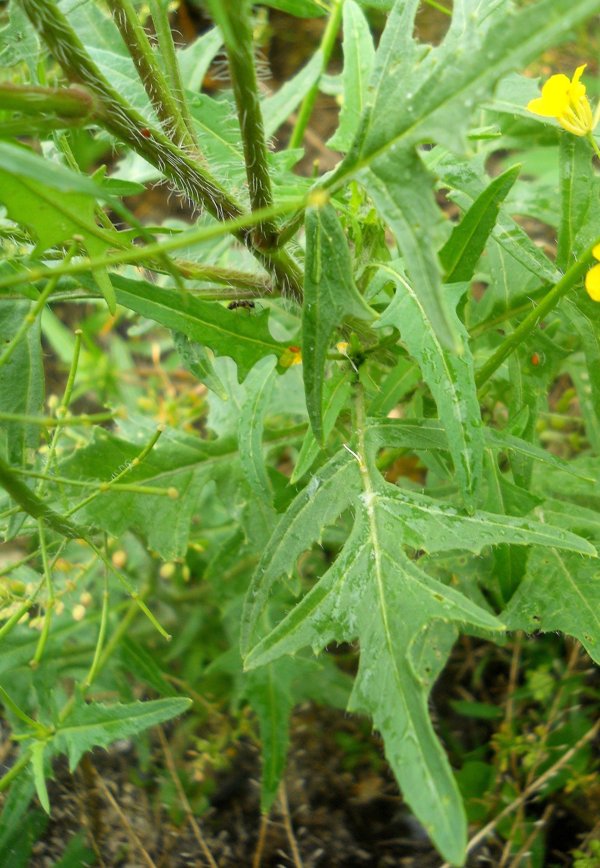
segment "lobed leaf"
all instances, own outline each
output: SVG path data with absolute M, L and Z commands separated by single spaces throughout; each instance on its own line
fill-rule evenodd
M 342 450 L 323 466 L 294 500 L 277 525 L 264 551 L 248 590 L 242 617 L 241 648 L 247 650 L 273 585 L 282 575 L 291 573 L 298 556 L 320 537 L 324 528 L 338 517 L 351 501 L 358 486 L 358 469 L 355 457 L 348 451 Z
M 584 559 L 548 545 L 545 549 L 536 549 L 530 554 L 524 579 L 502 615 L 511 630 L 521 629 L 530 632 L 549 632 L 557 630 L 579 639 L 595 662 L 600 663 L 600 566 L 597 560 Z
M 372 36 L 368 20 L 355 0 L 345 0 L 343 8 L 343 42 L 344 64 L 342 76 L 343 98 L 338 126 L 334 134 L 327 143 L 328 147 L 344 152 L 349 150 L 359 125 L 362 113 L 367 103 L 367 89 L 372 71 L 375 53 Z
M 271 336 L 268 326 L 269 313 L 265 310 L 246 318 L 239 317 L 219 304 L 202 301 L 190 295 L 149 285 L 145 283 L 121 277 L 115 279 L 115 290 L 118 303 L 168 328 L 181 332 L 194 341 L 207 346 L 218 355 L 230 356 L 237 363 L 239 376 L 243 378 L 256 363 L 265 356 L 274 355 L 279 359 L 287 349 L 287 344 L 277 341 Z
M 139 734 L 144 730 L 184 713 L 192 705 L 192 700 L 185 698 L 165 698 L 151 701 L 106 705 L 98 702 L 77 705 L 67 717 L 58 724 L 52 740 L 53 749 L 68 754 L 70 771 L 74 771 L 82 755 L 95 746 L 106 747 L 116 740 Z
M 564 550 L 597 557 L 596 548 L 585 539 L 577 535 L 532 519 L 497 514 L 480 510 L 468 516 L 460 515 L 457 510 L 423 494 L 396 489 L 393 494 L 380 499 L 381 508 L 389 512 L 402 522 L 405 542 L 414 548 L 431 553 L 444 551 L 465 550 L 479 554 L 486 545 L 505 544 L 553 546 Z
M 244 665 L 251 668 L 295 651 L 307 644 L 318 650 L 331 641 L 351 641 L 359 637 L 361 645 L 360 665 L 348 709 L 368 713 L 384 739 L 387 757 L 408 802 L 444 856 L 452 862 L 462 862 L 466 840 L 466 824 L 461 799 L 445 755 L 436 737 L 428 715 L 427 696 L 429 687 L 415 674 L 409 650 L 423 627 L 433 619 L 473 624 L 488 630 L 502 629 L 497 619 L 456 592 L 423 573 L 402 551 L 402 523 L 384 508 L 377 493 L 364 494 L 353 532 L 333 566 L 289 614 L 249 652 Z

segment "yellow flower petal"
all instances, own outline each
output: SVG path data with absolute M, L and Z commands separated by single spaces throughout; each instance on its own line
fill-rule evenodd
M 595 245 L 592 251 L 593 256 L 598 260 L 600 260 L 600 244 L 596 244 L 598 245 Z
M 586 63 L 577 68 L 573 76 L 570 87 L 570 93 L 569 95 L 572 102 L 579 100 L 586 92 L 586 87 L 579 81 L 587 65 Z
M 600 265 L 595 265 L 587 274 L 585 280 L 585 287 L 591 299 L 595 301 L 600 301 Z
M 549 109 L 546 102 L 543 97 L 532 99 L 527 105 L 527 109 L 535 114 L 546 117 L 555 117 L 554 109 Z
M 552 116 L 556 117 L 564 113 L 568 106 L 571 82 L 567 76 L 563 74 L 557 74 L 550 77 L 547 82 L 543 85 L 542 92 L 542 99 L 548 116 Z

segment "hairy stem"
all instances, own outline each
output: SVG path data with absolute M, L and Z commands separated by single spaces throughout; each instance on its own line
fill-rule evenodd
M 168 16 L 168 3 L 160 0 L 149 0 L 149 6 L 160 50 L 160 54 L 165 65 L 168 81 L 170 87 L 193 146 L 200 152 L 193 121 L 186 97 Z
M 156 58 L 149 40 L 131 0 L 107 0 L 108 7 L 126 45 L 142 83 L 167 136 L 180 145 L 195 147 L 195 143 L 192 138 L 181 113 L 179 104 Z
M 54 0 L 45 0 L 44 4 L 33 0 L 20 0 L 23 9 L 69 78 L 86 86 L 102 105 L 102 122 L 106 129 L 129 146 L 162 172 L 192 203 L 205 207 L 216 219 L 236 221 L 244 216 L 241 206 L 225 192 L 205 168 L 179 148 L 161 131 L 148 125 L 147 120 L 125 101 L 103 76 Z M 257 221 L 252 219 L 249 223 L 231 227 L 234 235 L 251 250 L 273 276 L 281 291 L 298 301 L 302 299 L 302 275 L 297 263 L 284 251 L 268 253 L 258 250 L 253 245 L 251 228 Z M 162 246 L 158 244 L 157 255 L 161 254 Z
M 223 35 L 242 137 L 244 154 L 251 206 L 253 211 L 270 206 L 272 202 L 271 184 L 254 57 L 252 31 L 247 0 L 209 0 L 210 10 Z M 254 240 L 257 247 L 267 249 L 273 246 L 276 230 L 273 221 L 259 223 L 254 231 Z
M 0 82 L 0 110 L 17 111 L 24 114 L 39 114 L 56 115 L 69 120 L 91 118 L 98 115 L 99 106 L 91 93 L 81 87 L 61 88 L 52 88 L 29 85 L 17 85 L 6 82 Z

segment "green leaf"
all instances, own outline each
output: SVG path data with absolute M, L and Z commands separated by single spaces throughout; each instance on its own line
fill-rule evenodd
M 346 406 L 351 387 L 349 372 L 341 370 L 324 382 L 323 417 L 323 437 L 326 442 L 342 409 Z M 306 434 L 293 472 L 289 482 L 293 484 L 308 472 L 319 454 L 320 448 L 311 429 L 308 429 Z
M 498 217 L 500 206 L 517 179 L 521 166 L 514 166 L 490 182 L 486 189 L 481 193 L 460 221 L 454 228 L 450 237 L 439 253 L 441 263 L 445 271 L 444 282 L 449 283 L 467 281 L 471 280 L 478 262 Z
M 248 591 L 242 616 L 241 645 L 242 649 L 248 648 L 272 586 L 282 574 L 291 574 L 298 556 L 314 541 L 320 538 L 324 528 L 336 519 L 347 506 L 358 484 L 358 468 L 355 458 L 347 451 L 342 450 L 320 469 L 295 499 L 278 523 L 263 553 Z
M 342 75 L 343 99 L 337 130 L 327 143 L 328 147 L 344 152 L 348 151 L 359 125 L 360 118 L 367 102 L 367 89 L 373 66 L 375 52 L 369 23 L 364 13 L 354 0 L 345 0 L 343 11 L 343 40 L 344 66 Z
M 479 405 L 474 380 L 473 363 L 466 341 L 466 332 L 461 328 L 461 334 L 464 339 L 464 355 L 457 355 L 448 351 L 442 346 L 418 296 L 413 287 L 404 277 L 397 264 L 391 263 L 382 268 L 394 278 L 397 288 L 394 298 L 377 323 L 376 328 L 392 326 L 398 330 L 410 354 L 417 362 L 437 404 L 439 416 L 448 433 L 448 441 L 458 482 L 466 505 L 470 508 L 474 506 L 481 480 L 483 449 L 483 437 Z
M 511 543 L 519 545 L 551 545 L 564 550 L 597 557 L 596 548 L 584 538 L 550 525 L 530 519 L 497 514 L 480 510 L 469 516 L 461 516 L 455 508 L 423 494 L 397 489 L 391 494 L 388 487 L 386 496 L 381 497 L 379 506 L 401 521 L 405 543 L 416 549 L 421 549 L 429 553 L 458 550 L 466 550 L 479 554 L 485 546 L 500 543 Z
M 80 236 L 89 257 L 99 257 L 111 247 L 122 247 L 122 239 L 118 233 L 101 228 L 96 224 L 94 216 L 95 202 L 89 194 L 76 192 L 62 192 L 59 197 L 54 190 L 29 178 L 12 174 L 0 169 L 0 201 L 5 204 L 10 217 L 33 231 L 38 241 L 33 255 L 38 256 L 49 248 L 71 241 L 76 236 Z M 105 269 L 99 268 L 93 271 L 94 278 L 106 300 L 110 312 L 114 313 L 116 303 L 113 289 Z
M 418 0 L 396 3 L 389 17 L 376 54 L 375 71 L 371 85 L 372 99 L 366 125 L 360 128 L 349 157 L 338 171 L 337 178 L 357 172 L 398 241 L 407 271 L 442 347 L 460 352 L 457 323 L 445 305 L 435 251 L 440 248 L 440 217 L 424 171 L 420 166 L 413 148 L 423 142 L 436 142 L 456 153 L 465 152 L 465 137 L 472 110 L 481 104 L 499 78 L 566 36 L 572 26 L 598 10 L 598 0 L 542 0 L 517 12 L 503 0 L 484 4 L 476 0 L 468 0 L 455 4 L 450 29 L 440 46 L 419 45 L 412 36 Z
M 89 445 L 77 450 L 60 465 L 61 476 L 108 483 L 115 474 L 128 467 L 130 471 L 122 482 L 155 486 L 165 490 L 173 487 L 178 493 L 178 498 L 115 489 L 104 492 L 77 513 L 77 518 L 101 528 L 117 538 L 127 530 L 134 530 L 143 534 L 150 548 L 166 559 L 183 556 L 187 548 L 192 517 L 198 508 L 199 500 L 208 477 L 221 472 L 237 453 L 231 442 L 221 458 L 208 443 L 205 449 L 197 439 L 172 430 L 165 431 L 151 453 L 137 466 L 133 463 L 153 432 L 151 426 L 136 420 L 139 429 L 137 442 L 121 438 L 103 429 L 97 429 Z
M 326 13 L 326 9 L 319 0 L 263 0 L 263 4 L 295 16 L 309 18 L 322 16 Z
M 401 550 L 402 523 L 381 507 L 377 493 L 372 492 L 359 506 L 354 530 L 334 564 L 318 583 L 274 630 L 249 652 L 245 662 L 249 668 L 264 664 L 286 653 L 293 653 L 306 644 L 318 650 L 331 641 L 351 641 L 360 638 L 361 656 L 360 665 L 348 709 L 369 714 L 384 738 L 387 757 L 410 806 L 425 827 L 443 856 L 451 862 L 461 864 L 466 840 L 466 825 L 461 801 L 447 760 L 433 730 L 427 710 L 427 689 L 414 670 L 409 650 L 423 627 L 432 619 L 465 623 L 491 630 L 502 629 L 499 622 L 455 591 L 439 583 L 420 570 Z
M 148 685 L 161 697 L 177 696 L 176 691 L 165 677 L 154 656 L 147 651 L 144 647 L 126 635 L 119 643 L 119 653 L 123 670 L 133 675 L 142 682 Z
M 404 447 L 416 450 L 449 450 L 448 439 L 445 426 L 439 421 L 431 419 L 382 419 L 372 418 L 367 420 L 366 434 L 368 442 L 375 446 Z M 596 471 L 563 459 L 534 444 L 501 430 L 485 427 L 483 433 L 486 446 L 536 461 L 588 483 L 594 483 Z
M 579 252 L 576 247 L 575 240 L 578 234 L 587 221 L 589 211 L 592 206 L 592 200 L 598 198 L 598 191 L 594 190 L 595 184 L 595 172 L 592 163 L 592 151 L 588 142 L 576 136 L 561 136 L 559 148 L 560 194 L 560 225 L 558 233 L 558 244 L 556 252 L 556 265 L 565 271 L 571 264 L 572 258 Z M 598 232 L 597 222 L 593 231 Z
M 114 284 L 118 303 L 162 325 L 185 334 L 192 340 L 209 347 L 218 355 L 230 356 L 236 361 L 240 378 L 244 378 L 257 361 L 268 355 L 274 355 L 279 359 L 287 349 L 287 344 L 276 341 L 271 335 L 268 328 L 269 313 L 265 310 L 248 317 L 240 317 L 217 303 L 204 302 L 190 295 L 174 290 L 163 289 L 144 282 L 115 277 Z
M 459 205 L 463 210 L 467 210 L 485 191 L 487 177 L 483 165 L 483 161 L 471 160 L 460 160 L 453 154 L 449 154 L 441 148 L 435 148 L 428 157 L 427 164 L 438 176 L 442 184 L 450 188 L 449 197 Z M 501 208 L 495 225 L 492 231 L 492 236 L 507 253 L 542 282 L 555 283 L 560 279 L 561 273 L 551 261 L 518 224 Z
M 0 30 L 0 67 L 5 69 L 23 62 L 28 65 L 30 72 L 35 71 L 39 50 L 39 39 L 25 12 L 13 1 L 9 7 L 9 20 L 7 25 Z
M 385 740 L 386 754 L 407 801 L 445 858 L 462 865 L 466 836 L 463 806 L 444 753 L 436 738 L 427 713 L 427 697 L 433 680 L 449 649 L 454 629 L 440 634 L 436 655 L 426 653 L 424 632 L 434 623 L 465 625 L 475 630 L 496 631 L 504 629 L 498 619 L 454 588 L 444 585 L 422 570 L 404 551 L 404 546 L 435 553 L 460 549 L 481 553 L 483 546 L 506 543 L 551 545 L 595 556 L 597 550 L 586 540 L 564 530 L 533 520 L 478 511 L 468 517 L 432 498 L 386 484 L 370 464 L 379 444 L 370 425 L 365 432 L 357 431 L 358 452 L 346 450 L 355 467 L 352 477 L 343 450 L 327 464 L 327 490 L 312 492 L 308 485 L 283 516 L 264 552 L 247 596 L 242 628 L 244 661 L 248 669 L 266 665 L 307 645 L 318 651 L 330 642 L 360 641 L 360 666 L 348 708 L 370 714 Z M 358 471 L 363 492 L 352 501 L 355 506 L 355 526 L 331 568 L 269 634 L 252 642 L 274 582 L 291 570 L 298 554 L 310 546 L 319 528 L 330 522 L 348 497 L 347 489 L 356 486 Z M 341 500 L 333 507 L 330 501 L 334 493 Z M 342 471 L 348 478 L 337 479 Z
M 247 481 L 253 493 L 268 504 L 272 503 L 273 493 L 268 477 L 264 459 L 263 438 L 264 419 L 274 386 L 274 360 L 270 357 L 259 362 L 246 379 L 247 397 L 242 406 L 239 420 L 238 437 L 240 460 Z
M 31 864 L 31 852 L 35 843 L 41 836 L 48 823 L 48 816 L 42 811 L 28 811 L 35 789 L 32 775 L 26 771 L 14 781 L 5 799 L 0 818 L 0 860 L 13 868 L 29 868 Z
M 40 414 L 44 398 L 44 376 L 40 338 L 40 321 L 38 317 L 17 346 L 8 360 L 0 369 L 0 408 L 1 412 L 34 415 Z M 15 422 L 3 421 L 1 426 L 6 437 L 7 447 L 7 458 L 12 465 L 21 466 L 26 462 L 26 450 L 39 448 L 39 427 Z M 34 306 L 28 301 L 3 301 L 0 319 L 0 356 Z
M 95 702 L 88 705 L 79 705 L 63 720 L 58 724 L 52 741 L 54 749 L 67 754 L 71 772 L 75 769 L 82 755 L 95 746 L 106 747 L 116 740 L 136 735 L 148 728 L 182 714 L 189 709 L 192 701 L 186 698 L 167 698 L 151 701 L 109 705 Z
M 204 78 L 215 56 L 221 47 L 223 40 L 218 28 L 213 28 L 197 38 L 192 43 L 177 51 L 177 57 L 182 80 L 185 88 L 192 93 L 198 92 L 202 86 Z
M 373 104 L 368 130 L 361 151 L 362 162 L 370 160 L 393 146 L 400 148 L 426 141 L 438 142 L 457 152 L 463 151 L 464 135 L 472 113 L 490 93 L 494 84 L 505 74 L 523 66 L 548 47 L 567 37 L 573 27 L 598 11 L 598 0 L 542 0 L 516 11 L 506 0 L 494 0 L 484 3 L 479 0 L 462 0 L 455 4 L 450 29 L 439 47 L 418 45 L 412 38 L 414 16 L 419 4 L 418 0 L 400 1 L 394 6 L 383 34 L 377 54 Z
M 53 864 L 53 868 L 88 868 L 96 863 L 96 856 L 93 850 L 86 845 L 86 836 L 83 830 L 72 837 L 68 842 L 59 860 Z
M 104 180 L 104 186 L 97 183 L 87 176 L 78 173 L 57 162 L 42 157 L 28 148 L 7 142 L 0 142 L 0 169 L 48 188 L 66 193 L 78 193 L 83 194 L 93 199 L 103 200 L 109 197 L 110 183 L 111 179 Z
M 252 708 L 258 717 L 263 761 L 261 783 L 261 813 L 267 813 L 275 800 L 285 767 L 289 742 L 289 717 L 295 702 L 291 689 L 291 681 L 298 668 L 295 660 L 279 660 L 258 670 L 247 674 L 245 692 Z
M 381 384 L 377 393 L 369 407 L 369 414 L 374 416 L 379 415 L 386 415 L 412 390 L 416 387 L 420 380 L 420 369 L 412 360 L 405 358 L 399 358 L 394 368 L 390 371 Z
M 46 813 L 50 815 L 50 804 L 46 784 L 46 780 L 44 759 L 46 744 L 44 741 L 34 741 L 30 747 L 31 757 L 31 764 L 33 772 L 33 777 L 37 795 L 41 805 Z
M 374 315 L 358 291 L 354 282 L 351 258 L 344 232 L 332 205 L 327 204 L 318 208 L 308 208 L 306 212 L 306 258 L 303 313 L 302 318 L 302 351 L 304 380 L 309 417 L 316 439 L 323 442 L 323 386 L 327 353 L 334 333 L 348 316 L 363 319 L 372 319 Z
M 586 435 L 597 453 L 600 451 L 600 333 L 597 304 L 588 297 L 587 293 L 581 291 L 573 298 L 564 298 L 560 306 L 560 312 L 564 315 L 569 331 L 579 337 L 584 359 L 584 365 L 579 364 L 573 357 L 567 364 L 567 368 L 577 391 L 581 412 L 585 422 Z
M 383 158 L 372 163 L 370 167 L 359 172 L 358 179 L 364 186 L 373 200 L 384 223 L 389 226 L 395 237 L 411 282 L 418 290 L 419 304 L 430 323 L 440 345 L 456 354 L 463 351 L 459 323 L 448 302 L 447 294 L 442 291 L 441 268 L 437 253 L 445 241 L 448 227 L 437 205 L 432 191 L 433 179 L 423 165 L 419 156 L 410 150 L 394 153 L 393 159 Z
M 583 559 L 548 546 L 543 549 L 535 549 L 529 557 L 526 575 L 502 616 L 511 629 L 522 629 L 530 633 L 538 631 L 551 632 L 557 630 L 577 638 L 596 662 L 600 664 L 600 565 L 598 560 Z
M 175 346 L 184 366 L 199 380 L 223 400 L 227 400 L 227 392 L 214 368 L 213 361 L 207 349 L 202 345 L 189 339 L 185 334 L 175 331 L 173 337 Z

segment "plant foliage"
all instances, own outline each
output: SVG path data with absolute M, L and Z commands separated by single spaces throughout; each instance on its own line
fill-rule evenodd
M 595 145 L 523 110 L 537 87 L 519 72 L 600 11 L 600 0 L 455 0 L 445 36 L 433 47 L 414 35 L 419 1 L 277 0 L 265 4 L 292 16 L 324 18 L 324 41 L 308 64 L 272 95 L 257 84 L 252 4 L 231 0 L 206 3 L 217 25 L 187 47 L 175 47 L 165 3 L 11 0 L 0 21 L 0 56 L 8 72 L 0 83 L 0 520 L 8 553 L 0 585 L 0 700 L 18 746 L 0 788 L 10 790 L 0 822 L 0 853 L 28 853 L 42 825 L 28 806 L 35 792 L 45 813 L 52 810 L 46 782 L 60 753 L 74 770 L 84 754 L 183 714 L 201 690 L 226 682 L 231 710 L 247 703 L 256 714 L 263 752 L 262 810 L 269 811 L 284 772 L 290 713 L 307 697 L 366 715 L 383 738 L 387 759 L 405 800 L 445 861 L 465 864 L 472 811 L 464 796 L 475 779 L 468 760 L 455 772 L 430 714 L 432 689 L 460 635 L 503 644 L 511 631 L 572 636 L 600 663 L 599 518 L 600 310 L 581 288 L 600 230 Z M 342 109 L 329 145 L 340 154 L 333 170 L 311 181 L 295 172 L 318 89 L 338 94 Z M 157 184 L 177 196 L 187 221 L 167 216 L 152 226 L 131 202 Z M 197 92 L 221 47 L 228 59 L 229 81 L 213 95 Z M 544 221 L 558 238 L 555 259 L 534 241 L 516 214 Z M 567 416 L 564 393 L 576 404 L 579 441 L 548 430 L 548 419 Z M 353 679 L 324 650 L 347 642 L 360 650 Z M 271 151 L 267 142 L 295 112 L 290 147 Z M 326 67 L 341 27 L 343 70 L 332 77 Z M 535 147 L 554 159 L 552 179 L 531 164 Z M 27 823 L 20 850 L 7 828 Z M 370 7 L 376 8 L 384 31 L 374 39 Z

